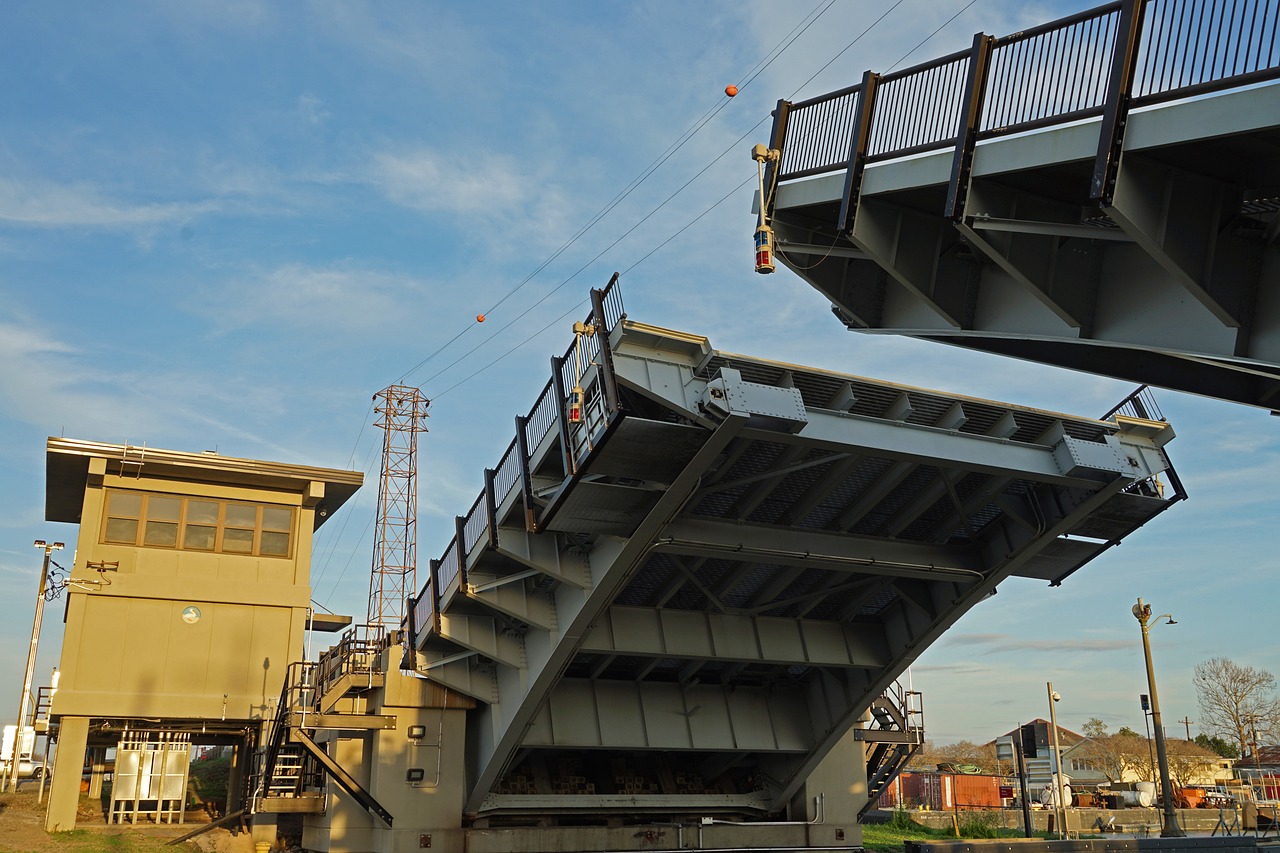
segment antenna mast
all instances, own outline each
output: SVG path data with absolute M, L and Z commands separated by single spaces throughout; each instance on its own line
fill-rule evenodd
M 380 626 L 387 631 L 398 630 L 404 618 L 407 598 L 416 593 L 417 434 L 426 431 L 425 422 L 429 402 L 416 387 L 392 385 L 374 395 L 375 411 L 382 417 L 375 425 L 384 428 L 383 452 L 379 484 L 377 518 L 367 620 L 367 624 Z

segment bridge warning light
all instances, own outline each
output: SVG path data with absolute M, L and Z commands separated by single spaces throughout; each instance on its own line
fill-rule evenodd
M 578 424 L 582 422 L 583 418 L 583 402 L 584 396 L 583 389 L 579 386 L 577 386 L 570 392 L 568 404 L 568 422 L 574 424 Z
M 775 271 L 774 257 L 774 232 L 769 226 L 762 224 L 755 230 L 755 268 L 757 273 L 768 274 Z

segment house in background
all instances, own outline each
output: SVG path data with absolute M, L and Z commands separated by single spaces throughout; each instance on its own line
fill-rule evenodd
M 1133 737 L 1114 735 L 1097 740 L 1058 726 L 1064 779 L 1077 790 L 1115 782 L 1151 781 L 1158 777 L 1153 741 L 1141 736 Z M 1222 757 L 1192 741 L 1168 738 L 1166 742 L 1172 779 L 1176 785 L 1208 786 L 1225 784 L 1234 776 L 1235 760 Z M 1051 774 L 1056 766 L 1049 721 L 1038 719 L 1004 735 L 1023 747 L 1028 777 L 1028 788 L 1033 792 L 1051 784 Z
M 45 827 L 51 831 L 74 828 L 82 766 L 101 768 L 106 749 L 117 749 L 111 817 L 145 810 L 156 817 L 181 819 L 190 749 L 196 745 L 227 745 L 235 750 L 231 790 L 237 792 L 265 720 L 272 718 L 289 663 L 302 659 L 306 630 L 338 630 L 351 619 L 312 614 L 310 576 L 313 533 L 363 484 L 358 472 L 50 437 L 47 446 L 46 519 L 80 525 L 74 561 L 69 568 L 59 684 L 50 709 L 50 725 L 59 742 Z
M 998 740 L 1012 738 L 1016 748 L 1020 747 L 1023 752 L 1027 775 L 1027 787 L 1034 797 L 1039 790 L 1052 784 L 1052 775 L 1059 770 L 1054 754 L 1051 722 L 1038 718 L 1001 736 Z M 1059 726 L 1058 731 L 1059 746 L 1062 752 L 1062 770 L 1064 781 L 1070 784 L 1097 784 L 1093 779 L 1096 771 L 1086 769 L 1081 762 L 1081 771 L 1072 772 L 1070 758 L 1072 751 L 1088 739 L 1083 735 Z M 1100 781 L 1105 781 L 1105 775 L 1101 775 Z

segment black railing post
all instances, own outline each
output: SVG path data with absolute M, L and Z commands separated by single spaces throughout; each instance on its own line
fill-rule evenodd
M 458 554 L 459 591 L 464 591 L 468 583 L 467 574 L 467 550 L 465 536 L 466 517 L 462 516 L 455 516 L 455 532 Z
M 489 532 L 488 539 L 488 546 L 495 549 L 498 544 L 495 485 L 494 485 L 496 473 L 494 469 L 486 468 L 484 472 L 484 489 L 488 527 Z
M 531 532 L 537 532 L 536 517 L 528 450 L 526 435 L 527 417 L 516 415 L 516 450 L 520 467 L 521 484 L 525 515 L 526 531 Z
M 766 198 L 759 199 L 764 221 L 768 221 L 772 214 L 772 206 L 768 197 L 773 195 L 770 189 L 776 186 L 781 172 L 785 150 L 788 120 L 792 103 L 782 98 L 778 102 L 774 112 L 769 147 L 781 153 L 777 160 L 765 164 L 763 185 Z
M 428 589 L 423 592 L 428 593 L 432 596 L 432 628 L 438 635 L 440 626 L 441 595 L 438 578 L 440 561 L 432 558 L 429 562 L 429 569 L 430 575 Z
M 1141 32 L 1146 0 L 1122 0 L 1108 84 L 1090 193 L 1091 200 L 1108 207 L 1113 199 L 1136 69 L 1139 37 Z
M 962 217 L 967 194 L 978 127 L 981 121 L 991 54 L 995 39 L 980 32 L 975 34 L 970 55 L 968 74 L 947 199 L 944 215 L 953 221 L 957 221 Z
M 605 293 L 616 284 L 619 274 L 615 272 L 605 290 L 591 289 L 591 299 L 595 328 L 595 333 L 599 348 L 599 372 L 602 384 L 607 411 L 610 418 L 619 410 L 620 403 L 613 362 L 610 338 L 612 330 L 608 327 L 605 313 L 604 300 Z
M 564 362 L 563 358 L 552 356 L 551 361 L 552 383 L 552 393 L 556 402 L 555 413 L 555 422 L 558 433 L 563 468 L 566 477 L 570 476 L 575 472 L 576 466 L 573 456 L 565 410 L 567 398 L 567 391 L 565 387 L 562 373 Z
M 880 75 L 868 70 L 864 74 L 860 90 L 858 107 L 855 116 L 843 197 L 837 227 L 839 231 L 848 234 L 852 229 L 860 196 L 862 179 L 866 164 L 870 133 L 873 120 L 875 101 Z

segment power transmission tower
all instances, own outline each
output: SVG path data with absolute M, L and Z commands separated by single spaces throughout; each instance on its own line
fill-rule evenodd
M 375 423 L 384 430 L 383 451 L 378 496 L 377 521 L 369 599 L 367 623 L 391 631 L 399 629 L 404 617 L 407 598 L 416 593 L 417 434 L 426 431 L 425 422 L 429 402 L 416 387 L 393 385 L 374 395 L 376 412 L 382 417 Z

